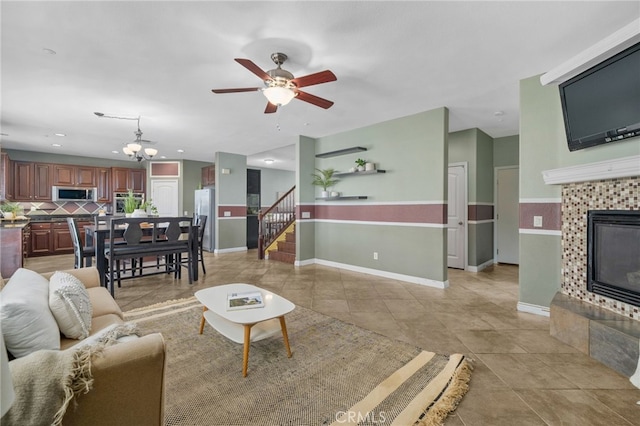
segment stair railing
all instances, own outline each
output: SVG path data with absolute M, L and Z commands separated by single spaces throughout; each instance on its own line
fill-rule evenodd
M 271 207 L 259 212 L 258 219 L 259 226 L 258 251 L 260 260 L 265 258 L 265 250 L 296 220 L 295 213 L 295 186 L 294 186 L 278 199 Z

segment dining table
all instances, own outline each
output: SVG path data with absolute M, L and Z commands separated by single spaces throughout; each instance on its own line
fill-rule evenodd
M 100 277 L 100 282 L 101 286 L 106 287 L 106 275 L 107 271 L 106 262 L 105 250 L 107 246 L 107 242 L 110 238 L 110 230 L 109 217 L 105 217 L 105 220 L 99 219 L 97 225 L 84 225 L 86 246 L 95 248 L 95 256 L 96 264 Z M 189 245 L 193 259 L 198 259 L 198 246 L 197 242 L 198 236 L 198 228 L 192 225 Z M 192 280 L 198 281 L 198 274 L 199 266 L 197 261 L 191 262 L 192 274 Z M 116 228 L 114 237 L 118 238 L 122 237 L 126 229 L 125 226 Z M 185 230 L 189 227 L 184 227 Z

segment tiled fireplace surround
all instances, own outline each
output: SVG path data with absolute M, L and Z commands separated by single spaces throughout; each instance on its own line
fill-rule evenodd
M 639 210 L 640 195 L 640 176 L 563 184 L 562 189 L 562 280 L 561 289 L 553 299 L 550 310 L 551 322 L 551 334 L 626 376 L 631 377 L 636 370 L 640 356 L 640 307 L 621 302 L 588 292 L 586 279 L 587 263 L 587 211 L 592 210 Z

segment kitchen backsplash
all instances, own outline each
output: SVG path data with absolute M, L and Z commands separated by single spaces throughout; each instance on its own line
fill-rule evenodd
M 104 204 L 92 202 L 60 202 L 56 203 L 52 202 L 23 202 L 19 204 L 23 207 L 25 215 L 57 215 L 76 214 L 80 215 L 85 214 L 98 214 L 101 209 L 104 209 L 106 213 L 110 213 L 112 208 L 112 204 Z

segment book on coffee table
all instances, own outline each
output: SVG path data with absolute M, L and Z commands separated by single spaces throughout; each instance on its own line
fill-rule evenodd
M 244 309 L 257 308 L 264 307 L 264 302 L 263 297 L 261 292 L 257 291 L 252 291 L 248 292 L 229 293 L 227 300 L 227 310 L 237 310 Z

